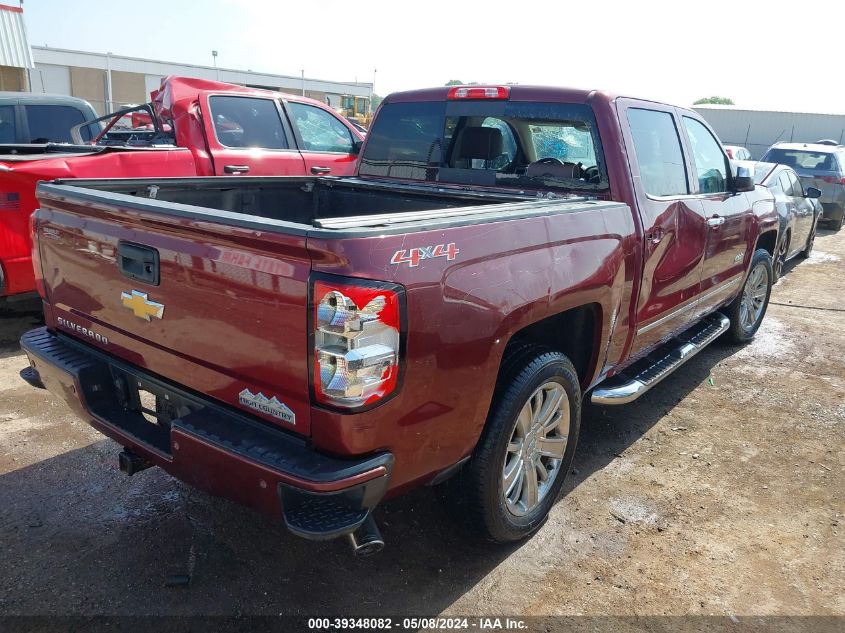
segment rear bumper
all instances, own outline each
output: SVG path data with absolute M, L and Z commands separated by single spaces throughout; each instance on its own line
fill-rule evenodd
M 845 215 L 845 202 L 822 201 L 822 213 L 820 219 L 831 221 L 836 221 Z
M 304 439 L 293 437 L 201 395 L 190 392 L 60 333 L 41 328 L 25 333 L 20 342 L 33 368 L 23 376 L 30 384 L 41 385 L 63 399 L 80 416 L 104 434 L 183 481 L 215 495 L 225 497 L 273 516 L 281 516 L 291 532 L 310 539 L 327 539 L 351 532 L 361 525 L 386 492 L 393 464 L 393 455 L 386 452 L 359 459 L 341 459 L 315 452 Z M 169 423 L 151 422 L 132 406 L 130 393 L 138 387 L 163 399 L 178 413 Z

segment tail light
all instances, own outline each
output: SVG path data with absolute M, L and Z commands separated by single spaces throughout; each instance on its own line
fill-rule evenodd
M 396 391 L 399 380 L 403 350 L 404 290 L 400 285 L 361 280 L 321 277 L 313 281 L 312 301 L 313 370 L 312 375 L 313 395 L 317 403 L 350 410 L 373 406 L 385 400 Z
M 509 99 L 510 88 L 506 86 L 455 86 L 448 91 L 447 98 L 451 100 L 456 99 Z
M 728 157 L 730 158 L 734 158 L 733 151 L 733 150 L 729 148 L 725 148 L 725 151 Z
M 845 184 L 845 177 L 829 176 L 815 176 L 815 178 L 822 180 L 828 183 L 835 184 Z
M 33 212 L 30 216 L 29 223 L 29 228 L 32 247 L 31 256 L 33 266 L 35 282 L 35 286 L 38 293 L 43 300 L 47 300 L 45 285 L 44 284 L 37 232 L 38 225 L 37 212 Z

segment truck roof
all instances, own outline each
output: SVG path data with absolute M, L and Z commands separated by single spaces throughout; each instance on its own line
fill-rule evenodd
M 510 91 L 509 100 L 516 101 L 545 101 L 569 103 L 587 103 L 593 100 L 600 100 L 606 102 L 612 102 L 621 97 L 631 98 L 656 103 L 664 103 L 655 100 L 635 95 L 617 93 L 604 90 L 553 86 L 523 85 L 503 85 Z M 456 87 L 475 88 L 496 87 L 501 86 L 496 84 L 444 86 L 391 93 L 385 98 L 385 102 L 397 103 L 401 102 L 446 101 L 450 90 Z M 686 110 L 692 111 L 680 106 L 674 106 Z
M 216 91 L 236 94 L 277 97 L 283 95 L 286 100 L 303 103 L 325 106 L 322 102 L 306 97 L 283 92 L 257 88 L 197 78 L 176 76 L 168 76 L 162 82 L 160 88 L 151 93 L 152 101 L 168 105 L 179 102 L 196 100 L 199 92 L 204 91 Z
M 50 94 L 26 92 L 0 91 L 0 103 L 8 103 L 12 102 L 22 104 L 55 105 L 69 105 L 77 107 L 82 106 L 90 110 L 94 111 L 88 102 L 79 98 L 66 95 Z

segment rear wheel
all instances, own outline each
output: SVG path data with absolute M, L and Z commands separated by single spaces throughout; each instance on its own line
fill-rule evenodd
M 758 249 L 754 254 L 752 261 L 741 292 L 727 308 L 727 315 L 732 323 L 726 334 L 733 342 L 744 343 L 752 339 L 763 320 L 768 304 L 771 291 L 773 275 L 771 257 L 765 249 Z
M 837 219 L 832 220 L 831 227 L 835 232 L 841 229 L 845 220 L 845 209 L 839 213 L 840 214 Z
M 528 345 L 512 353 L 503 362 L 503 367 L 486 425 L 472 458 L 459 474 L 447 483 L 449 500 L 455 505 L 472 530 L 496 542 L 508 542 L 524 538 L 541 526 L 558 496 L 573 459 L 580 425 L 581 397 L 579 381 L 571 362 L 564 354 Z

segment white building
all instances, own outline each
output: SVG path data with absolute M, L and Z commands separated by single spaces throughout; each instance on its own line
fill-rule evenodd
M 90 102 L 99 113 L 117 109 L 122 105 L 148 102 L 150 91 L 158 88 L 163 78 L 169 75 L 188 76 L 308 96 L 322 101 L 333 107 L 339 107 L 342 95 L 370 98 L 372 83 L 345 82 L 293 76 L 170 62 L 100 53 L 32 46 L 33 68 L 30 72 L 30 87 L 31 91 L 70 95 L 82 98 Z
M 2 4 L 0 0 L 0 91 L 27 91 L 74 96 L 89 101 L 100 115 L 118 108 L 123 105 L 144 103 L 150 100 L 150 92 L 159 87 L 163 78 L 169 75 L 194 77 L 308 96 L 322 101 L 333 107 L 340 107 L 343 95 L 370 98 L 372 93 L 372 83 L 332 81 L 307 77 L 257 72 L 146 59 L 101 53 L 33 46 L 28 43 L 23 9 Z
M 751 153 L 753 158 L 759 159 L 774 142 L 796 142 L 809 143 L 824 139 L 830 139 L 845 144 L 845 114 L 831 114 L 751 110 L 738 108 L 734 106 L 712 105 L 698 105 L 693 108 L 713 127 L 722 142 L 727 145 L 745 146 Z

